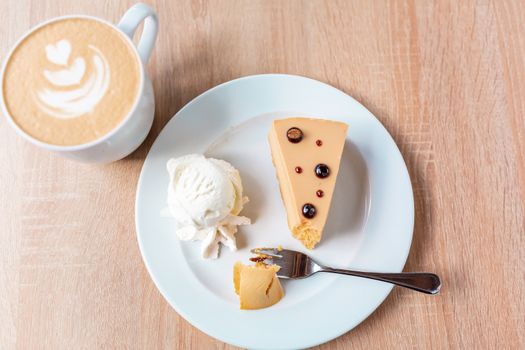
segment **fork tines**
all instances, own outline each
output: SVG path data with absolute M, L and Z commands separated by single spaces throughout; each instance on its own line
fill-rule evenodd
M 278 258 L 282 258 L 282 256 L 283 255 L 279 254 L 282 250 L 283 249 L 275 248 L 253 248 L 255 249 L 251 249 L 251 253 L 258 255 L 269 256 L 269 257 Z

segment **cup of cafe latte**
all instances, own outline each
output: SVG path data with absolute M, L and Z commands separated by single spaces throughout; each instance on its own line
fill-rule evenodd
M 118 26 L 91 16 L 68 16 L 56 18 L 46 22 L 29 31 L 14 47 L 6 59 L 1 74 L 1 107 L 10 124 L 25 138 L 36 145 L 56 152 L 67 157 L 88 162 L 110 162 L 123 158 L 132 152 L 143 142 L 151 127 L 154 113 L 154 99 L 152 85 L 144 69 L 154 45 L 158 29 L 157 16 L 148 5 L 138 4 L 127 10 Z M 144 20 L 144 27 L 137 46 L 131 40 L 137 28 Z

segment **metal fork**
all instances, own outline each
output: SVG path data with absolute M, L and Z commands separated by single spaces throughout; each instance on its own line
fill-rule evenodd
M 434 295 L 438 293 L 441 287 L 441 282 L 437 275 L 430 273 L 382 273 L 357 271 L 333 268 L 319 264 L 306 254 L 297 251 L 275 248 L 257 248 L 250 251 L 259 256 L 253 260 L 263 262 L 267 264 L 274 264 L 280 267 L 277 276 L 284 279 L 298 279 L 308 277 L 318 272 L 328 272 L 366 278 L 390 283 L 421 292 Z

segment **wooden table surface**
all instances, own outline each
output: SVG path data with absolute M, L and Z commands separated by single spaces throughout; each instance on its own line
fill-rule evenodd
M 444 284 L 441 295 L 432 297 L 396 288 L 378 310 L 354 330 L 319 349 L 453 348 L 458 349 L 525 348 L 525 1 L 247 1 L 152 1 L 160 16 L 160 34 L 149 67 L 156 95 L 157 109 L 153 128 L 145 143 L 127 159 L 106 166 L 84 165 L 64 160 L 24 142 L 0 118 L 0 349 L 232 349 L 191 326 L 171 309 L 156 289 L 143 264 L 135 237 L 134 216 L 135 189 L 141 166 L 153 141 L 170 117 L 195 96 L 220 83 L 246 75 L 275 72 L 303 75 L 324 81 L 352 95 L 374 113 L 394 137 L 406 161 L 413 182 L 416 211 L 414 239 L 406 270 L 431 270 L 441 274 Z M 0 57 L 28 29 L 44 19 L 63 14 L 84 13 L 116 21 L 134 1 L 5 0 L 0 2 Z

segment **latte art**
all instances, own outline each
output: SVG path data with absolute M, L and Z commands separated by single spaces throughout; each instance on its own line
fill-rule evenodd
M 64 39 L 59 41 L 55 44 L 46 45 L 46 54 L 48 61 L 57 65 L 65 66 L 65 68 L 57 71 L 45 70 L 43 73 L 46 79 L 52 86 L 51 88 L 43 88 L 37 92 L 38 103 L 41 109 L 47 113 L 57 118 L 66 119 L 78 117 L 93 110 L 105 94 L 108 88 L 110 80 L 110 71 L 108 63 L 103 54 L 97 48 L 92 45 L 87 45 L 92 52 L 91 61 L 93 70 L 84 83 L 77 87 L 85 76 L 86 68 L 86 60 L 82 57 L 75 58 L 70 66 L 66 66 L 71 52 L 71 45 L 69 41 Z M 57 89 L 54 87 L 69 88 L 67 89 Z
M 81 145 L 100 138 L 112 131 L 126 118 L 133 109 L 142 88 L 141 63 L 131 41 L 122 33 L 108 24 L 89 18 L 73 18 L 59 19 L 46 24 L 32 32 L 19 43 L 7 61 L 2 84 L 2 96 L 6 109 L 13 120 L 25 133 L 40 141 L 55 145 Z

